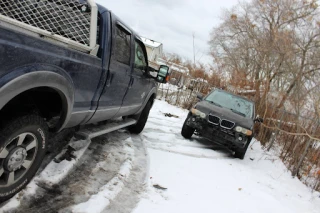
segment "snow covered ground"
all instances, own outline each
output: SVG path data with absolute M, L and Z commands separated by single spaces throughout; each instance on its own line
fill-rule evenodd
M 265 152 L 258 141 L 253 141 L 244 160 L 234 159 L 228 151 L 195 137 L 191 140 L 184 140 L 180 134 L 183 122 L 187 115 L 187 111 L 179 109 L 161 101 L 157 101 L 153 109 L 142 137 L 148 149 L 150 159 L 149 184 L 146 192 L 133 213 L 141 213 L 199 212 L 240 213 L 271 213 L 320 213 L 320 203 L 319 193 L 314 193 L 297 179 L 292 177 L 281 161 L 270 153 Z M 179 118 L 165 117 L 163 113 L 169 113 L 179 116 Z M 157 185 L 167 189 L 160 189 Z
M 163 101 L 156 101 L 152 109 L 144 131 L 139 135 L 130 135 L 126 130 L 120 130 L 92 140 L 91 144 L 81 143 L 84 147 L 76 152 L 76 156 L 83 156 L 77 161 L 63 161 L 57 165 L 53 162 L 28 185 L 27 189 L 21 192 L 7 203 L 0 208 L 0 212 L 15 212 L 32 213 L 36 212 L 85 213 L 97 212 L 108 213 L 181 213 L 196 212 L 243 213 L 320 213 L 320 194 L 310 190 L 296 178 L 293 179 L 281 161 L 272 153 L 265 152 L 258 141 L 253 141 L 244 160 L 234 159 L 231 152 L 218 145 L 195 136 L 190 140 L 184 139 L 180 134 L 181 128 L 188 111 L 177 108 Z M 53 168 L 58 168 L 61 172 L 59 176 L 54 175 Z M 73 164 L 75 167 L 66 173 Z

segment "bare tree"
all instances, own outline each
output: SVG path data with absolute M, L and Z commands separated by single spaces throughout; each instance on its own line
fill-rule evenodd
M 282 147 L 281 156 L 288 166 L 292 170 L 294 175 L 299 173 L 301 169 L 311 171 L 310 165 L 316 164 L 314 159 L 319 159 L 320 149 L 315 148 L 311 145 L 319 142 L 318 125 L 319 118 L 320 82 L 320 30 L 319 11 L 317 0 L 251 0 L 253 1 L 240 3 L 230 10 L 226 10 L 223 16 L 221 25 L 212 30 L 209 43 L 211 55 L 217 69 L 230 74 L 230 84 L 243 88 L 253 88 L 255 92 L 254 98 L 258 107 L 257 112 L 267 118 L 265 123 L 259 135 L 259 139 L 265 144 L 271 140 L 270 149 L 275 140 Z

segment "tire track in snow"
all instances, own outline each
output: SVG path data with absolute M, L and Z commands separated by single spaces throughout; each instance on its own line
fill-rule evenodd
M 136 206 L 139 202 L 142 194 L 144 193 L 147 186 L 149 175 L 149 159 L 146 147 L 142 140 L 140 135 L 131 135 L 132 140 L 134 145 L 135 153 L 135 157 L 132 166 L 133 167 L 131 171 L 130 177 L 124 182 L 125 186 L 121 192 L 118 195 L 111 203 L 102 213 L 130 213 Z
M 127 153 L 127 158 L 121 166 L 119 171 L 107 184 L 102 186 L 97 194 L 92 195 L 86 202 L 83 202 L 74 206 L 69 207 L 60 211 L 61 213 L 69 211 L 75 213 L 99 213 L 109 206 L 111 201 L 122 191 L 124 187 L 124 183 L 128 178 L 131 172 L 134 155 L 134 149 L 130 147 Z M 130 137 L 128 140 L 132 141 Z
M 161 151 L 168 152 L 170 153 L 182 155 L 192 157 L 199 158 L 212 159 L 216 160 L 229 159 L 233 159 L 234 157 L 233 158 L 230 152 L 230 155 L 222 156 L 210 156 L 200 155 L 188 153 L 184 153 L 179 151 L 175 151 L 171 149 L 169 149 L 157 147 L 148 146 L 149 150 L 150 149 Z
M 166 117 L 160 112 L 157 116 L 150 116 L 146 126 L 145 130 L 142 134 L 142 138 L 148 148 L 152 149 L 191 157 L 199 158 L 216 159 L 214 160 L 223 159 L 232 159 L 233 157 L 231 152 L 223 147 L 212 142 L 206 139 L 201 138 L 194 136 L 191 140 L 183 138 L 181 135 L 181 130 L 184 119 L 180 118 L 178 119 L 174 118 Z

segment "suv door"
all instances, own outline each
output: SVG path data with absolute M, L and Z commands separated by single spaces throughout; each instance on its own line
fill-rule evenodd
M 135 50 L 134 53 L 134 64 L 133 69 L 131 75 L 131 81 L 129 86 L 128 91 L 124 99 L 121 111 L 122 115 L 128 115 L 136 113 L 142 106 L 142 104 L 148 95 L 149 92 L 152 88 L 151 79 L 147 76 L 148 60 L 147 53 L 144 44 L 137 38 L 135 38 L 134 43 Z
M 118 112 L 122 105 L 122 102 L 127 90 L 129 84 L 131 79 L 130 75 L 132 58 L 131 56 L 132 46 L 132 36 L 131 32 L 124 27 L 121 23 L 115 23 L 113 26 L 113 42 L 111 54 L 110 64 L 108 72 L 108 76 L 102 93 L 99 102 L 99 106 L 93 117 L 89 122 L 96 122 L 106 120 L 111 118 L 115 116 Z

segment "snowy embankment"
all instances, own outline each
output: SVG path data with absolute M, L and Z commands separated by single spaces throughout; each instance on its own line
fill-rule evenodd
M 319 193 L 313 192 L 297 179 L 292 177 L 280 159 L 271 153 L 265 152 L 258 141 L 254 140 L 251 145 L 244 160 L 234 159 L 228 151 L 218 146 L 194 136 L 192 140 L 185 140 L 180 134 L 181 128 L 187 115 L 187 111 L 172 106 L 162 101 L 157 101 L 154 106 L 142 137 L 148 148 L 150 159 L 149 185 L 147 191 L 133 213 L 194 212 L 222 212 L 272 213 L 319 213 L 320 203 Z M 180 117 L 165 117 L 164 113 L 170 113 Z

